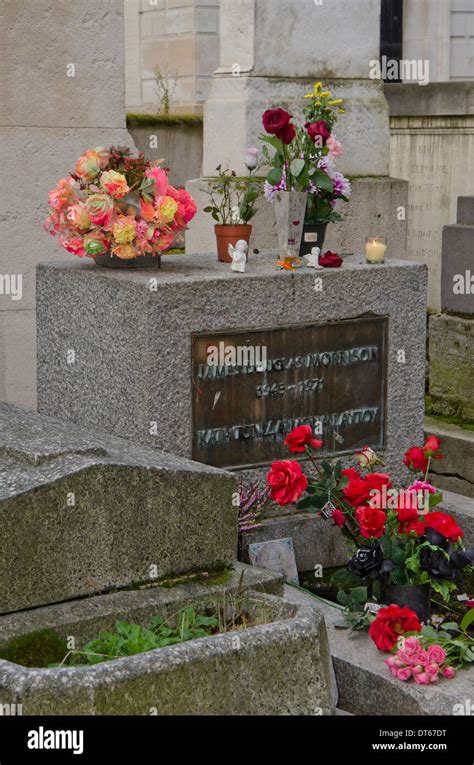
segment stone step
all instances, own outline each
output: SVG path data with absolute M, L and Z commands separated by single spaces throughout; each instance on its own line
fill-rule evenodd
M 455 678 L 428 687 L 418 686 L 412 682 L 402 682 L 391 675 L 383 660 L 388 656 L 378 650 L 365 631 L 355 631 L 349 638 L 349 631 L 335 627 L 334 622 L 339 618 L 339 611 L 309 594 L 304 593 L 288 585 L 284 585 L 284 600 L 311 606 L 324 615 L 337 686 L 337 708 L 343 712 L 359 715 L 413 716 L 418 715 L 450 715 L 471 713 L 461 711 L 466 700 L 474 699 L 474 669 L 460 671 Z
M 229 473 L 114 437 L 88 431 L 71 424 L 0 403 L 0 614 L 67 600 L 114 588 L 122 588 L 140 582 L 219 568 L 235 562 L 237 546 L 237 510 L 231 505 L 235 482 Z
M 457 198 L 457 223 L 462 224 L 470 225 L 474 225 L 474 196 L 462 196 Z
M 433 461 L 429 477 L 433 484 L 443 490 L 456 493 L 474 499 L 474 431 L 451 424 L 441 422 L 435 418 L 428 417 L 425 421 L 425 435 L 435 435 L 442 440 L 441 449 L 444 458 L 439 461 Z
M 474 348 L 474 319 L 463 318 L 444 314 L 434 314 L 429 317 L 429 393 L 434 414 L 459 417 L 467 421 L 474 421 L 474 379 L 473 370 Z
M 442 242 L 441 306 L 442 310 L 454 311 L 464 313 L 474 313 L 474 225 L 460 224 L 454 224 L 443 227 Z

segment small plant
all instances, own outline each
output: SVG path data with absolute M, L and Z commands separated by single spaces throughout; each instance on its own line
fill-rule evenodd
M 252 482 L 250 485 L 246 485 L 241 479 L 239 482 L 239 505 L 238 528 L 240 534 L 244 532 L 260 528 L 264 510 L 268 501 L 269 491 L 268 487 L 262 487 L 259 481 Z
M 206 191 L 210 198 L 210 204 L 204 208 L 204 212 L 209 213 L 218 224 L 227 225 L 247 224 L 256 213 L 255 204 L 261 192 L 262 181 L 255 176 L 260 164 L 253 154 L 247 154 L 246 162 L 249 173 L 247 177 L 237 177 L 235 170 L 223 169 L 220 164 L 216 169 L 219 178 L 212 181 Z
M 177 86 L 177 79 L 175 75 L 170 75 L 168 71 L 162 72 L 159 68 L 155 68 L 154 73 L 156 84 L 156 93 L 160 104 L 158 112 L 167 115 L 170 113 L 170 109 L 171 101 Z

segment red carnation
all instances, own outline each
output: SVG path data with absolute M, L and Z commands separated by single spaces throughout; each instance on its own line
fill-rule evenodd
M 316 449 L 321 447 L 323 445 L 323 441 L 314 438 L 312 430 L 309 425 L 302 425 L 295 428 L 284 438 L 284 443 L 292 453 L 302 453 L 306 451 L 306 445 L 310 446 Z
M 379 538 L 384 532 L 386 517 L 386 513 L 376 508 L 368 506 L 357 507 L 355 514 L 356 519 L 359 524 L 361 534 L 365 539 L 374 538 Z
M 453 542 L 457 541 L 463 537 L 463 531 L 456 523 L 454 519 L 451 515 L 438 511 L 434 511 L 425 515 L 425 524 L 427 528 L 431 528 L 444 536 Z
M 412 447 L 407 451 L 405 456 L 404 463 L 409 469 L 416 472 L 420 471 L 425 473 L 428 465 L 428 459 L 422 447 Z
M 305 122 L 305 127 L 309 136 L 314 143 L 319 136 L 323 139 L 322 140 L 324 145 L 329 137 L 330 135 L 330 131 L 324 121 L 320 120 L 313 123 Z
M 341 266 L 344 260 L 336 253 L 332 252 L 328 250 L 324 255 L 320 255 L 319 260 L 319 265 L 328 268 L 337 268 Z
M 290 460 L 272 462 L 271 470 L 267 475 L 267 483 L 270 488 L 270 494 L 272 499 L 282 506 L 296 502 L 307 488 L 308 482 L 306 477 L 303 473 L 300 464 L 296 461 Z
M 379 609 L 376 618 L 371 624 L 369 630 L 369 635 L 379 650 L 387 652 L 391 651 L 401 636 L 409 632 L 421 632 L 421 624 L 416 613 L 408 608 L 402 608 L 397 605 L 393 604 L 385 608 Z

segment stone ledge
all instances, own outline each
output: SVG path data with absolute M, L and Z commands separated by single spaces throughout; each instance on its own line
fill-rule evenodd
M 409 116 L 430 116 L 453 115 L 465 116 L 474 113 L 474 85 L 470 82 L 437 82 L 421 86 L 416 83 L 390 83 L 384 85 L 384 93 L 389 105 L 390 117 Z
M 454 492 L 474 499 L 474 431 L 451 424 L 442 422 L 434 418 L 425 418 L 425 435 L 435 435 L 442 440 L 441 451 L 443 455 L 443 460 L 433 461 L 429 479 L 443 491 Z

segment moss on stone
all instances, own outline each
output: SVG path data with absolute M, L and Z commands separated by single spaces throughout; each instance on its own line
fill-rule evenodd
M 192 127 L 202 127 L 203 123 L 203 119 L 200 115 L 190 114 L 177 115 L 175 114 L 159 114 L 127 113 L 127 127 L 134 127 L 160 126 L 165 127 L 171 126 Z
M 68 652 L 68 648 L 66 642 L 53 630 L 45 629 L 21 636 L 10 641 L 4 649 L 0 651 L 0 658 L 26 667 L 46 667 L 50 664 L 58 663 L 62 661 Z
M 436 420 L 441 424 L 448 424 L 456 426 L 469 431 L 474 431 L 474 422 L 466 420 L 456 416 L 440 415 L 433 412 L 433 406 L 431 400 L 431 396 L 425 396 L 425 411 L 432 419 Z M 429 406 L 428 402 L 429 399 Z

